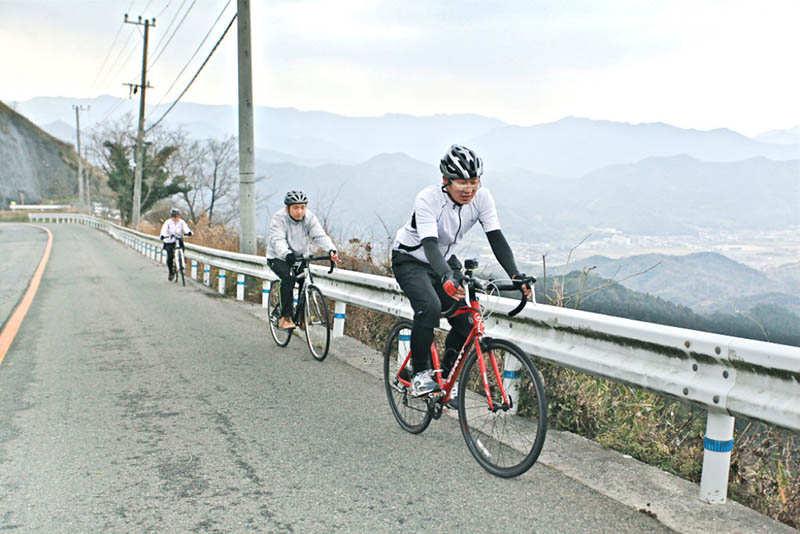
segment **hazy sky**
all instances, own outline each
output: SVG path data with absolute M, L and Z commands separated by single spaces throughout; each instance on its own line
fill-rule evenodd
M 800 125 L 800 0 L 533 1 L 341 0 L 252 0 L 254 91 L 256 105 L 330 111 L 347 115 L 476 113 L 523 125 L 553 121 L 567 115 L 638 123 L 660 121 L 688 128 L 709 129 L 726 126 L 748 135 Z M 142 39 L 136 26 L 122 24 L 123 13 L 158 18 L 151 32 L 148 103 L 170 103 L 187 84 L 235 12 L 237 0 L 232 0 L 213 27 L 228 0 L 0 0 L 0 99 L 7 102 L 41 96 L 93 97 L 102 94 L 128 96 L 122 82 L 139 82 Z M 237 99 L 236 23 L 183 101 L 232 105 Z M 209 30 L 209 37 L 169 93 L 165 94 Z M 188 10 L 182 25 L 164 45 Z

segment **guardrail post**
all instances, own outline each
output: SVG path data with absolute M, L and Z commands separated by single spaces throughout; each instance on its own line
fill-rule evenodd
M 166 250 L 161 248 L 160 263 L 165 264 L 167 263 L 166 256 Z
M 271 281 L 264 279 L 266 280 L 262 280 L 262 308 L 268 308 L 269 302 L 270 291 L 270 287 Z
M 219 269 L 218 280 L 218 292 L 223 294 L 225 293 L 226 275 L 226 271 L 223 269 Z
M 512 415 L 517 415 L 518 405 L 517 401 L 519 396 L 521 371 L 522 364 L 518 359 L 505 357 L 503 372 L 503 387 L 511 403 L 511 407 L 507 412 Z
M 733 433 L 735 418 L 723 412 L 708 410 L 706 433 L 704 439 L 704 453 L 700 489 L 700 497 L 702 501 L 712 504 L 725 504 L 727 497 L 727 489 L 729 476 L 731 452 L 733 448 Z
M 197 260 L 193 259 L 191 261 L 191 278 L 195 280 L 197 280 L 198 276 L 198 264 Z
M 209 286 L 210 286 L 210 265 L 208 264 L 204 264 L 204 285 Z
M 245 278 L 245 274 L 237 274 L 236 300 L 240 301 L 244 300 Z
M 340 301 L 336 301 L 334 310 L 333 333 L 333 337 L 342 337 L 344 334 L 344 328 L 346 313 L 346 303 Z
M 398 352 L 397 359 L 398 367 L 403 364 L 410 351 L 410 347 L 411 329 L 401 329 L 398 335 Z

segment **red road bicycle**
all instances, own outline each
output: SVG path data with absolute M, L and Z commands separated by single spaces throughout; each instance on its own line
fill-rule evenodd
M 462 434 L 471 453 L 480 465 L 494 475 L 507 478 L 522 475 L 536 462 L 544 443 L 547 426 L 547 403 L 546 394 L 540 374 L 524 351 L 511 342 L 486 336 L 484 330 L 484 310 L 479 306 L 478 292 L 483 294 L 521 289 L 522 284 L 536 282 L 532 277 L 503 283 L 481 280 L 472 276 L 478 260 L 465 260 L 465 300 L 456 303 L 442 316 L 471 314 L 472 328 L 448 377 L 442 378 L 438 349 L 435 341 L 431 347 L 432 362 L 441 391 L 417 397 L 412 396 L 410 379 L 413 375 L 411 368 L 410 340 L 411 322 L 405 319 L 394 325 L 384 350 L 384 377 L 386 392 L 393 414 L 403 429 L 414 434 L 422 433 L 433 419 L 439 419 L 445 406 L 455 397 Z M 524 294 L 520 303 L 508 316 L 517 315 L 527 303 Z M 458 395 L 452 395 L 455 387 Z

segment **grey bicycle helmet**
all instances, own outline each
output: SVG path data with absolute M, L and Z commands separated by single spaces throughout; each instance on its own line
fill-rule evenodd
M 480 178 L 483 173 L 483 166 L 482 159 L 472 150 L 463 146 L 454 144 L 449 149 L 440 162 L 440 170 L 443 176 L 449 180 L 458 179 L 469 179 Z
M 179 209 L 175 208 L 172 208 L 170 211 L 170 216 L 175 216 L 180 214 L 180 213 Z
M 287 191 L 284 201 L 285 205 L 304 204 L 308 204 L 308 196 L 303 192 L 299 190 L 293 190 L 288 192 Z

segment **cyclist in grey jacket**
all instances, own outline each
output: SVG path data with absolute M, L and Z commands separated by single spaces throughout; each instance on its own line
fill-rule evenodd
M 268 265 L 281 279 L 281 316 L 278 328 L 285 329 L 295 328 L 292 318 L 293 312 L 293 290 L 296 280 L 292 272 L 292 267 L 299 257 L 309 256 L 310 248 L 309 244 L 326 251 L 334 262 L 341 263 L 334 244 L 312 212 L 307 210 L 308 198 L 304 192 L 292 190 L 287 193 L 284 200 L 285 208 L 278 210 L 271 218 L 266 255 Z

